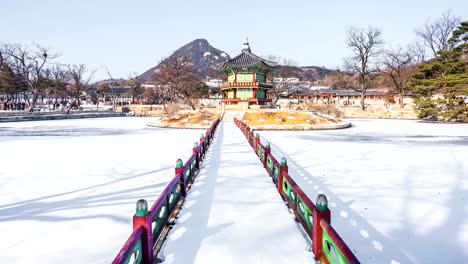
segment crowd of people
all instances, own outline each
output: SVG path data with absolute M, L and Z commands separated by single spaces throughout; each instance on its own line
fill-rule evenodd
M 0 98 L 0 111 L 3 110 L 3 111 L 12 110 L 18 110 L 18 111 L 27 109 L 29 108 L 29 104 L 27 101 L 23 100 L 18 100 L 6 99 Z
M 63 100 L 65 101 L 57 100 L 52 101 L 42 102 L 36 103 L 36 110 L 48 110 L 63 111 L 69 108 L 78 108 L 79 106 L 77 101 L 72 101 Z M 29 110 L 30 105 L 28 101 L 23 99 L 23 100 L 8 99 L 0 98 L 0 111 L 20 111 Z

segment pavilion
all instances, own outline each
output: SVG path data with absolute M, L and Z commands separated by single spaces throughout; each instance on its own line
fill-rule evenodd
M 266 82 L 266 74 L 277 67 L 276 63 L 266 60 L 252 53 L 247 39 L 243 46 L 242 53 L 235 57 L 226 61 L 219 69 L 221 71 L 227 74 L 227 84 L 220 87 L 223 93 L 222 102 L 228 104 L 237 104 L 242 103 L 249 104 L 264 105 L 268 102 L 272 102 L 271 98 L 267 98 L 267 91 L 273 87 L 272 84 Z

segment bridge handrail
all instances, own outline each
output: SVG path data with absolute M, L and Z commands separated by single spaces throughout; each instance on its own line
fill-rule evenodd
M 312 250 L 316 259 L 324 263 L 337 264 L 353 264 L 360 263 L 343 240 L 331 225 L 331 213 L 328 207 L 326 196 L 322 194 L 317 197 L 317 206 L 312 201 L 296 183 L 288 173 L 288 168 L 286 159 L 282 158 L 280 162 L 271 154 L 271 148 L 268 142 L 266 145 L 260 143 L 260 135 L 243 122 L 235 118 L 234 122 L 244 134 L 245 136 L 274 182 L 280 194 L 294 213 L 296 218 L 308 235 L 312 242 Z
M 195 142 L 192 154 L 184 164 L 180 159 L 176 161 L 175 175 L 149 209 L 146 200 L 138 200 L 136 213 L 133 217 L 133 231 L 112 262 L 114 264 L 126 264 L 130 262 L 131 254 L 138 252 L 136 256 L 135 263 L 153 263 L 154 250 L 154 246 L 162 240 L 161 234 L 165 227 L 169 224 L 169 220 L 173 217 L 180 200 L 185 197 L 190 185 L 193 181 L 207 150 L 211 143 L 217 127 L 221 117 L 215 120 L 207 131 L 200 136 L 199 142 Z
M 119 252 L 114 260 L 113 260 L 112 264 L 124 263 L 128 263 L 130 260 L 132 254 L 137 254 L 137 256 L 134 263 L 141 263 L 142 259 L 141 255 L 141 245 L 142 235 L 144 231 L 144 228 L 140 226 L 136 229 L 134 229 L 132 233 L 127 240 L 124 245 Z
M 337 257 L 340 261 L 336 263 L 359 263 L 358 259 L 354 255 L 346 244 L 329 222 L 322 220 L 320 221 L 320 225 L 323 229 L 323 234 L 322 244 L 323 252 L 327 259 L 333 259 L 334 257 L 331 251 L 332 248 L 338 248 L 340 251 L 335 252 Z

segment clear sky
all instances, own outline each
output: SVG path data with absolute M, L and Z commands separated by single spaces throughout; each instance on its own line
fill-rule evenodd
M 29 44 L 35 42 L 47 47 L 61 55 L 56 61 L 69 64 L 84 64 L 97 71 L 94 79 L 107 78 L 105 67 L 109 68 L 114 77 L 128 77 L 132 72 L 141 73 L 153 66 L 181 46 L 197 38 L 205 38 L 215 47 L 225 51 L 232 56 L 239 54 L 244 40 L 248 36 L 253 52 L 259 55 L 277 55 L 294 60 L 300 65 L 315 65 L 335 68 L 341 66 L 343 58 L 350 54 L 345 45 L 346 30 L 351 26 L 365 26 L 370 25 L 380 28 L 387 43 L 392 46 L 405 45 L 415 39 L 414 29 L 421 26 L 427 19 L 440 17 L 443 12 L 450 9 L 456 15 L 468 20 L 468 0 L 394 0 L 390 1 L 372 0 L 331 0 L 327 1 L 305 0 L 258 1 L 236 0 L 227 1 L 215 0 L 196 0 L 191 1 L 175 0 L 158 1 L 102 0 L 0 0 L 0 42 Z

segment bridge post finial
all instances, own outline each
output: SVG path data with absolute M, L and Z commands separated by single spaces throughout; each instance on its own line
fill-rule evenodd
M 186 197 L 186 186 L 184 172 L 184 167 L 182 159 L 178 158 L 180 159 L 177 159 L 175 169 L 175 174 L 176 176 L 180 174 L 180 179 L 181 195 L 184 197 Z
M 152 263 L 153 259 L 153 249 L 152 226 L 152 222 L 148 214 L 148 204 L 146 200 L 141 199 L 136 202 L 136 212 L 133 218 L 133 228 L 134 230 L 138 228 L 143 227 L 144 231 L 142 235 L 142 252 L 141 252 L 144 263 Z
M 313 228 L 312 235 L 313 233 L 312 240 L 313 252 L 316 258 L 316 259 L 320 259 L 323 255 L 323 241 L 322 243 L 323 237 L 323 229 L 320 224 L 322 220 L 330 223 L 331 218 L 331 214 L 328 208 L 328 201 L 327 197 L 323 194 L 319 194 L 317 197 L 315 206 L 313 210 Z

